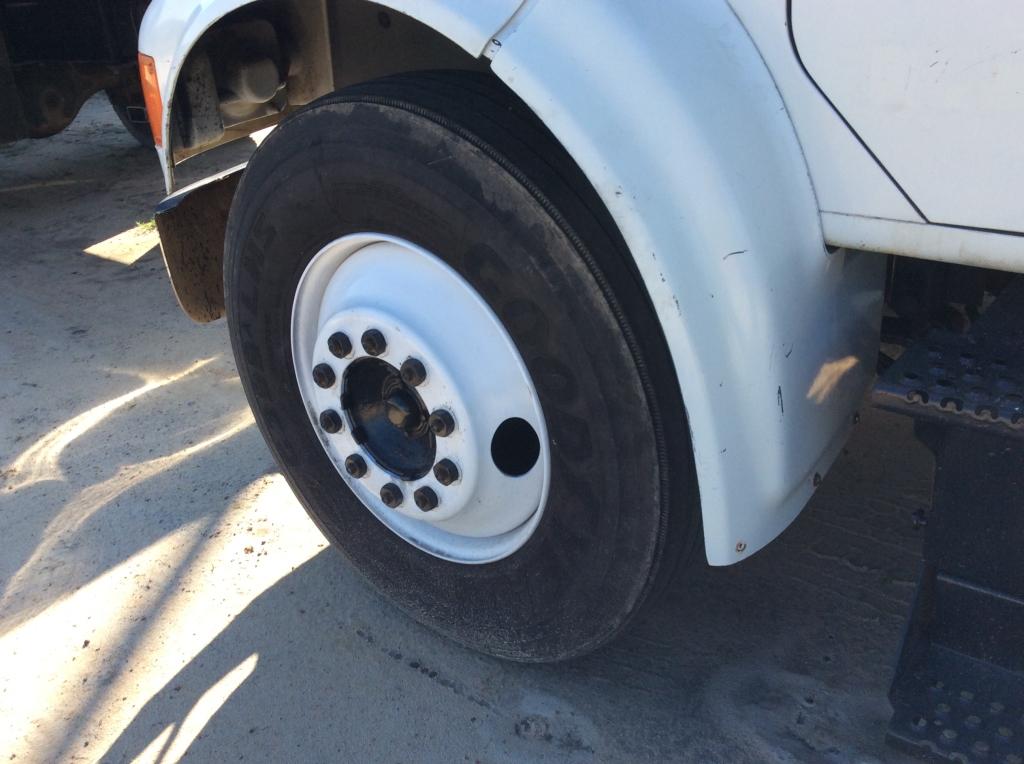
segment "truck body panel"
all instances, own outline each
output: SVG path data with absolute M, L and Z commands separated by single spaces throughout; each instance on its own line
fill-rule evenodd
M 971 4 L 917 0 L 895 4 L 875 0 L 835 6 L 797 0 L 792 7 L 793 36 L 800 57 L 812 78 L 930 223 L 1019 232 L 1024 229 L 1024 153 L 1011 149 L 1024 131 L 1024 15 L 996 1 Z

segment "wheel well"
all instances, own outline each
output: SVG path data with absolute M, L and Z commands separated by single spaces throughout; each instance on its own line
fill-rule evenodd
M 429 69 L 488 70 L 489 61 L 473 57 L 446 37 L 417 20 L 367 0 L 257 0 L 225 16 L 204 33 L 189 54 L 178 77 L 170 109 L 170 141 L 174 163 L 276 123 L 287 112 L 341 88 L 390 74 Z

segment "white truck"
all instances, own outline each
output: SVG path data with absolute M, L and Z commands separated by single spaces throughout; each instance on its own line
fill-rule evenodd
M 955 329 L 948 342 L 988 342 L 964 332 L 1024 266 L 1024 11 L 1001 2 L 752 0 L 154 0 L 145 17 L 138 45 L 147 110 L 170 195 L 156 215 L 166 262 L 180 305 L 198 322 L 227 316 L 241 379 L 261 430 L 295 492 L 319 526 L 365 576 L 414 617 L 476 649 L 516 660 L 549 661 L 580 655 L 609 641 L 693 557 L 721 566 L 741 562 L 776 537 L 804 507 L 844 443 L 879 363 L 880 338 L 910 347 L 937 323 Z M 974 371 L 1010 381 L 988 395 L 957 366 L 970 353 L 933 342 L 924 349 L 926 381 L 905 360 L 879 400 L 1012 442 L 1023 429 L 1018 355 Z M 177 190 L 174 168 L 191 156 L 276 124 L 246 166 Z M 935 737 L 955 724 L 900 717 L 900 700 L 917 697 L 896 683 L 893 735 L 908 744 L 960 755 L 959 745 Z M 1020 563 L 996 581 L 1002 597 L 1024 598 Z M 1017 681 L 1024 666 L 987 654 L 988 664 Z M 941 380 L 959 391 L 945 398 L 929 391 Z M 1019 513 L 1009 535 L 1024 541 Z

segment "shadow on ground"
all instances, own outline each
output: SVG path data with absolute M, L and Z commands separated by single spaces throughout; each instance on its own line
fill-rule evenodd
M 208 761 L 232 751 L 262 760 L 539 760 L 833 761 L 898 760 L 881 744 L 889 712 L 885 692 L 912 587 L 917 540 L 908 517 L 921 495 L 881 495 L 872 485 L 896 458 L 878 442 L 900 442 L 910 436 L 900 422 L 871 415 L 851 450 L 807 514 L 771 549 L 733 570 L 699 569 L 679 580 L 674 594 L 619 642 L 586 659 L 559 666 L 520 666 L 473 655 L 411 623 L 376 600 L 332 549 L 323 551 L 261 595 L 150 700 L 110 748 L 110 761 L 130 761 L 155 741 L 160 749 L 190 751 Z M 251 660 L 231 694 L 199 728 L 187 720 L 205 694 Z

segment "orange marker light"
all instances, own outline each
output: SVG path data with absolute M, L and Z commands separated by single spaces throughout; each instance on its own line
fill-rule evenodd
M 155 145 L 158 147 L 162 146 L 162 103 L 154 58 L 139 52 L 138 58 L 141 82 L 147 115 Z

